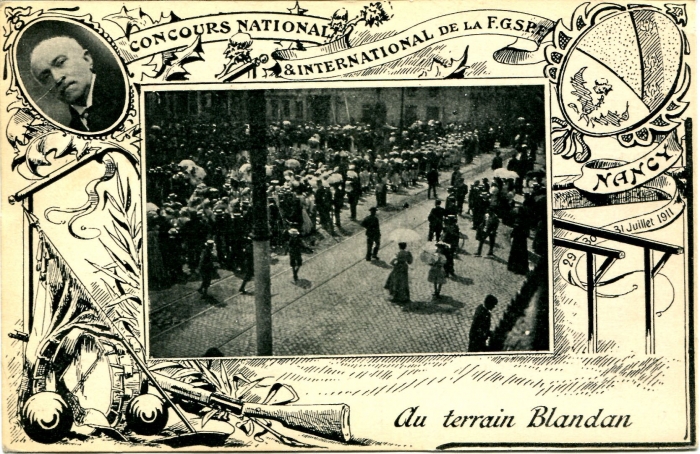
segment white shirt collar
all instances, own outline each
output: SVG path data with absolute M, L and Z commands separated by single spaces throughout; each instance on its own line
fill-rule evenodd
M 96 74 L 93 73 L 90 87 L 85 106 L 73 105 L 71 106 L 81 117 L 85 111 L 92 106 L 93 98 L 93 93 L 94 85 Z

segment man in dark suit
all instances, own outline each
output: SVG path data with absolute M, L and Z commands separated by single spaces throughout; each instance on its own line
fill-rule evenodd
M 323 186 L 321 178 L 317 182 L 317 188 L 314 194 L 314 202 L 316 206 L 319 217 L 319 221 L 322 227 L 332 234 L 334 233 L 333 223 L 331 215 L 332 205 L 332 195 L 329 188 Z
M 492 295 L 487 295 L 484 302 L 476 308 L 469 333 L 469 339 L 468 352 L 482 352 L 488 350 L 487 342 L 491 336 L 491 312 L 498 302 L 497 298 Z
M 379 220 L 376 215 L 377 209 L 376 207 L 370 207 L 370 214 L 363 220 L 361 224 L 366 230 L 367 245 L 366 256 L 366 261 L 371 261 L 371 258 L 378 259 L 378 251 L 380 246 L 381 236 L 380 225 Z
M 427 174 L 428 192 L 428 199 L 430 199 L 431 191 L 436 199 L 437 197 L 437 189 L 439 182 L 439 173 L 436 167 L 431 167 Z
M 496 170 L 503 167 L 503 160 L 501 156 L 500 157 L 500 152 L 501 151 L 497 150 L 493 159 L 492 160 L 491 169 L 495 171 Z
M 441 240 L 440 239 L 443 227 L 443 223 L 445 215 L 445 209 L 441 205 L 441 201 L 436 199 L 435 203 L 435 207 L 431 211 L 428 217 L 429 227 L 429 232 L 428 241 L 432 241 L 434 235 L 437 242 Z
M 57 36 L 40 41 L 32 50 L 30 57 L 30 65 L 33 76 L 50 91 L 54 91 L 57 100 L 67 105 L 71 116 L 70 123 L 65 125 L 77 131 L 88 132 L 104 131 L 116 124 L 124 109 L 127 100 L 126 87 L 123 80 L 114 80 L 114 70 L 109 68 L 108 64 L 97 66 L 89 52 L 74 38 L 66 36 Z
M 493 209 L 489 208 L 483 220 L 477 229 L 477 239 L 479 242 L 479 246 L 476 254 L 477 258 L 481 256 L 483 245 L 487 238 L 489 239 L 489 250 L 488 255 L 492 257 L 495 240 L 500 222 Z

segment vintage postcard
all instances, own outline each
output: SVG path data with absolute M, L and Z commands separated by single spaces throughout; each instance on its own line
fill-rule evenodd
M 353 451 L 692 449 L 696 447 L 694 132 L 697 123 L 695 3 L 677 0 L 640 2 L 526 1 L 342 1 L 281 0 L 277 1 L 106 1 L 2 2 L 2 72 L 0 101 L 2 260 L 2 446 L 14 452 Z

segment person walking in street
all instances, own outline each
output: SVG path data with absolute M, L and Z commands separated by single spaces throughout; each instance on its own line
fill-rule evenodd
M 480 180 L 475 180 L 468 192 L 468 209 L 467 214 L 472 214 L 473 216 L 474 210 L 474 206 L 478 203 L 476 199 L 480 197 Z
M 469 339 L 468 352 L 481 352 L 488 351 L 489 347 L 489 341 L 491 337 L 491 312 L 498 303 L 497 298 L 489 293 L 486 297 L 483 303 L 476 308 L 469 333 Z
M 409 277 L 408 273 L 409 269 L 409 265 L 413 263 L 413 256 L 407 249 L 407 242 L 398 243 L 399 249 L 395 257 L 390 263 L 393 268 L 386 281 L 384 288 L 388 290 L 392 298 L 392 301 L 398 303 L 405 303 L 410 301 Z
M 357 217 L 357 207 L 361 194 L 361 190 L 358 181 L 354 180 L 346 180 L 346 190 L 347 194 L 348 202 L 350 206 L 350 215 L 351 220 L 355 221 Z
M 243 263 L 241 267 L 242 271 L 244 275 L 243 280 L 239 289 L 239 292 L 243 294 L 247 294 L 246 287 L 247 283 L 253 278 L 254 274 L 254 256 L 252 239 L 248 236 L 245 240 L 245 244 L 243 254 Z
M 331 201 L 329 188 L 324 187 L 321 179 L 317 179 L 317 187 L 314 193 L 314 201 L 319 218 L 319 222 L 322 228 L 323 228 L 328 232 L 332 234 L 334 230 L 331 215 Z
M 345 195 L 345 191 L 341 184 L 337 184 L 333 196 L 333 206 L 335 218 L 335 224 L 340 230 L 341 226 L 341 211 L 343 207 L 344 203 Z
M 519 209 L 515 216 L 515 222 L 510 235 L 511 241 L 511 247 L 508 262 L 508 270 L 514 273 L 522 275 L 526 275 L 529 270 L 529 260 L 527 242 L 529 234 L 529 225 L 525 217 Z
M 469 188 L 462 177 L 457 181 L 457 185 L 454 193 L 457 201 L 457 206 L 459 216 L 463 215 L 463 209 L 465 201 L 469 192 Z
M 458 181 L 462 178 L 462 176 L 459 165 L 456 165 L 451 175 L 450 182 L 450 186 L 454 187 L 456 186 Z
M 439 183 L 439 173 L 436 167 L 431 167 L 427 174 L 428 192 L 427 196 L 429 200 L 431 197 L 431 191 L 435 198 L 437 198 L 437 187 Z
M 453 250 L 449 244 L 445 243 L 444 249 L 444 253 L 446 261 L 444 266 L 445 276 L 448 277 L 455 277 L 454 266 L 454 258 L 456 254 L 456 250 Z
M 367 247 L 365 260 L 370 262 L 372 258 L 378 259 L 378 252 L 380 245 L 381 236 L 379 219 L 376 217 L 377 207 L 370 207 L 370 213 L 361 223 L 362 227 L 366 229 Z
M 379 176 L 375 187 L 375 191 L 376 207 L 385 207 L 387 203 L 387 196 L 388 188 L 386 182 L 385 176 Z
M 444 231 L 443 236 L 443 241 L 449 245 L 453 255 L 457 255 L 459 249 L 460 235 L 460 230 L 458 224 L 456 215 L 448 215 L 445 220 Z
M 443 227 L 443 223 L 445 215 L 445 209 L 441 206 L 442 202 L 439 200 L 435 200 L 435 207 L 431 211 L 428 217 L 429 226 L 429 230 L 428 241 L 432 241 L 434 236 L 436 241 L 440 241 L 441 234 Z
M 445 216 L 452 215 L 458 215 L 458 209 L 457 200 L 455 194 L 456 188 L 451 186 L 448 190 L 448 195 L 445 200 Z
M 298 229 L 291 229 L 288 231 L 289 237 L 287 251 L 289 255 L 290 265 L 292 269 L 294 282 L 298 282 L 298 272 L 302 265 L 302 247 L 303 247 Z
M 489 208 L 483 220 L 477 229 L 477 239 L 479 242 L 479 246 L 475 256 L 480 258 L 483 245 L 487 238 L 489 239 L 489 250 L 488 255 L 493 257 L 493 250 L 498 229 L 500 222 L 493 209 Z
M 498 149 L 497 151 L 496 149 L 494 158 L 492 160 L 491 169 L 495 171 L 496 170 L 503 167 L 503 160 L 501 156 L 500 157 L 501 153 Z
M 203 297 L 207 297 L 208 288 L 210 287 L 212 279 L 215 273 L 214 254 L 214 240 L 207 240 L 201 253 L 198 268 L 202 281 L 198 291 Z
M 487 192 L 480 192 L 482 193 L 476 194 L 473 206 L 472 207 L 472 229 L 476 231 L 481 223 L 482 223 L 489 206 L 490 200 L 489 202 L 490 197 Z
M 432 283 L 434 288 L 433 298 L 439 298 L 440 296 L 442 286 L 446 281 L 446 274 L 444 268 L 445 264 L 447 261 L 445 254 L 445 248 L 446 244 L 438 242 L 436 245 L 436 250 L 429 263 L 430 267 L 428 275 L 428 281 Z

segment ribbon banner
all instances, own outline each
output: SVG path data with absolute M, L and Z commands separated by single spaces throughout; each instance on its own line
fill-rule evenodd
M 279 76 L 291 80 L 302 80 L 319 79 L 342 76 L 396 60 L 413 54 L 433 45 L 447 40 L 472 36 L 496 35 L 507 36 L 534 43 L 535 49 L 527 52 L 531 53 L 538 49 L 544 38 L 553 29 L 554 21 L 525 13 L 495 10 L 476 10 L 449 14 L 423 22 L 387 38 L 351 48 L 348 37 L 324 45 L 300 50 L 292 49 L 275 51 L 272 56 L 280 65 Z
M 675 164 L 681 156 L 683 151 L 674 130 L 654 149 L 642 157 L 630 163 L 611 160 L 596 160 L 586 163 L 582 168 L 582 176 L 573 183 L 577 188 L 583 191 L 594 194 L 611 194 L 630 190 L 648 182 L 665 172 Z
M 330 19 L 321 17 L 292 15 L 285 13 L 254 12 L 250 13 L 232 13 L 191 18 L 152 27 L 132 33 L 115 41 L 127 64 L 131 62 L 157 54 L 188 46 L 199 36 L 202 44 L 228 40 L 232 35 L 240 32 L 249 34 L 252 39 L 295 41 L 315 45 L 325 42 L 332 32 L 329 27 Z

